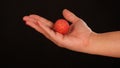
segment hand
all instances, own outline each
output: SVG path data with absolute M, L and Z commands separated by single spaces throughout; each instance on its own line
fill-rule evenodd
M 61 47 L 62 47 L 72 50 L 80 52 L 86 52 L 87 50 L 88 44 L 89 46 L 89 41 L 91 37 L 94 33 L 86 24 L 83 20 L 79 18 L 71 12 L 69 10 L 65 9 L 63 11 L 63 15 L 65 19 L 72 23 L 70 26 L 69 32 L 67 34 L 63 35 L 57 32 L 56 32 L 52 29 L 53 25 L 54 24 L 50 21 L 44 18 L 37 15 L 32 14 L 34 15 L 25 16 L 23 19 L 26 23 L 28 25 L 44 35 L 46 37 L 56 44 L 57 45 Z

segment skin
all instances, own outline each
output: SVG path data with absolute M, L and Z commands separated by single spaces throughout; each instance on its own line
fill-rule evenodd
M 111 32 L 101 33 L 97 33 L 91 30 L 83 20 L 75 15 L 73 13 L 66 9 L 65 10 L 64 8 L 63 13 L 64 18 L 70 22 L 71 22 L 70 29 L 68 33 L 64 35 L 60 34 L 61 33 L 56 32 L 52 29 L 53 25 L 54 24 L 50 21 L 40 16 L 33 14 L 32 14 L 28 16 L 24 16 L 23 19 L 26 23 L 26 25 L 27 25 L 33 28 L 37 31 L 44 35 L 45 37 L 49 39 L 53 42 L 60 47 L 61 47 L 75 51 L 80 52 L 91 54 L 107 56 L 111 57 L 115 57 L 120 58 L 120 31 Z

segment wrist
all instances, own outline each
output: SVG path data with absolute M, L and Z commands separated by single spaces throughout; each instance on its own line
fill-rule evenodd
M 86 52 L 92 54 L 96 54 L 97 48 L 96 50 L 95 46 L 97 42 L 97 38 L 99 37 L 99 33 L 93 32 L 92 31 L 89 37 L 88 42 L 88 43 L 86 47 Z

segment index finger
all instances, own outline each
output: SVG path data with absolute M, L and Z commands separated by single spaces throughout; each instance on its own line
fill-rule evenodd
M 29 16 L 41 22 L 49 27 L 52 27 L 53 25 L 53 23 L 51 21 L 44 18 L 40 16 L 33 14 Z

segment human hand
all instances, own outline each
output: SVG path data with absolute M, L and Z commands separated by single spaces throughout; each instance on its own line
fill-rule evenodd
M 71 23 L 70 28 L 68 33 L 64 35 L 54 31 L 53 28 L 53 23 L 50 21 L 40 16 L 36 15 L 33 14 L 28 16 L 24 16 L 23 19 L 26 23 L 28 25 L 44 35 L 46 37 L 56 44 L 57 45 L 61 47 L 69 49 L 75 51 L 82 52 L 86 52 L 87 50 L 88 44 L 89 46 L 89 41 L 92 36 L 94 33 L 86 24 L 83 20 L 78 17 L 68 10 L 66 9 L 63 10 L 63 15 L 65 19 Z

